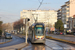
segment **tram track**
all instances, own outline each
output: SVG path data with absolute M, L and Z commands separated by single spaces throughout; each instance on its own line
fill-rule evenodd
M 25 50 L 36 50 L 34 49 L 39 50 L 40 48 L 46 50 L 48 47 L 49 49 L 50 50 L 55 50 L 55 49 L 45 44 L 46 45 L 40 44 L 42 45 L 38 44 L 39 45 L 35 44 L 31 44 L 24 49 Z M 57 50 L 65 50 L 63 46 L 58 44 L 56 45 L 60 45 L 58 46 L 62 47 L 62 49 L 60 48 Z M 43 46 L 39 48 L 38 46 Z M 70 50 L 71 50 L 71 49 L 70 48 Z
M 44 45 L 53 50 L 53 47 L 52 49 L 49 45 L 48 47 L 46 44 Z
M 47 40 L 47 38 L 45 44 L 33 44 L 30 42 L 29 41 L 29 46 L 26 47 L 22 50 L 70 50 L 72 49 L 68 47 L 70 46 L 68 46 L 64 43 L 59 42 L 51 40 Z
M 51 43 L 55 44 L 59 46 L 62 47 L 62 50 L 68 49 L 68 50 L 72 50 L 71 46 L 70 48 L 66 46 L 66 47 L 62 45 L 62 44 L 64 44 L 64 43 L 59 42 L 57 43 L 57 42 L 48 41 Z M 48 39 L 49 40 L 49 39 Z M 61 44 L 61 45 L 60 45 Z M 50 46 L 49 46 L 50 47 Z M 61 49 L 61 48 L 60 49 Z
M 53 48 L 45 44 L 45 46 L 49 47 L 50 49 L 55 50 Z M 63 48 L 62 50 L 65 50 L 63 46 L 58 44 L 56 44 Z
M 63 48 L 65 47 L 61 45 L 50 41 L 50 42 L 55 44 L 61 47 L 62 47 L 63 50 L 66 50 Z M 49 39 L 48 38 L 48 40 L 49 40 Z
M 38 46 L 37 47 L 35 47 L 31 45 L 31 46 L 26 47 L 24 50 L 31 50 L 32 49 L 32 50 L 38 50 L 39 49 Z M 40 48 L 45 50 L 47 46 L 50 50 L 54 50 L 52 48 L 46 45 L 43 48 Z M 37 48 L 38 48 L 38 49 Z M 45 48 L 45 49 L 44 49 Z
M 53 50 L 53 49 L 45 44 L 33 44 L 30 42 L 29 41 L 29 46 L 28 46 L 21 50 L 36 50 L 41 49 L 46 50 L 46 46 L 47 47 L 51 50 Z M 41 47 L 40 48 L 40 46 L 41 46 Z

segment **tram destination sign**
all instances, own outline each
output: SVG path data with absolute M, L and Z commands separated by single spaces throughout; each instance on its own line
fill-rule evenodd
M 36 25 L 36 27 L 43 27 L 43 25 Z

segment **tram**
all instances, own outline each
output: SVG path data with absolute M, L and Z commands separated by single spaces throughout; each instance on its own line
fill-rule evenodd
M 32 24 L 29 28 L 28 34 L 29 32 L 28 37 L 28 38 L 31 42 L 32 43 L 45 43 L 45 25 L 42 23 L 36 23 Z

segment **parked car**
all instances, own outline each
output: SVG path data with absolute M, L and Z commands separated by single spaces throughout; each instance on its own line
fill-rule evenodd
M 60 36 L 61 35 L 64 33 L 60 32 Z
M 12 40 L 12 35 L 9 33 L 8 32 L 5 36 L 5 38 L 9 39 L 10 37 Z
M 74 35 L 75 37 L 75 33 L 74 31 Z
M 61 32 L 57 32 L 57 35 L 61 34 L 59 33 Z
M 54 31 L 54 34 L 57 34 L 57 31 Z

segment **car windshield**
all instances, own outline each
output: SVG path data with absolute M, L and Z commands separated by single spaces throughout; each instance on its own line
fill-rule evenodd
M 44 28 L 42 27 L 39 27 L 35 28 L 36 35 L 35 33 L 36 36 L 40 36 L 44 35 Z
M 11 36 L 11 34 L 7 34 L 7 36 Z

